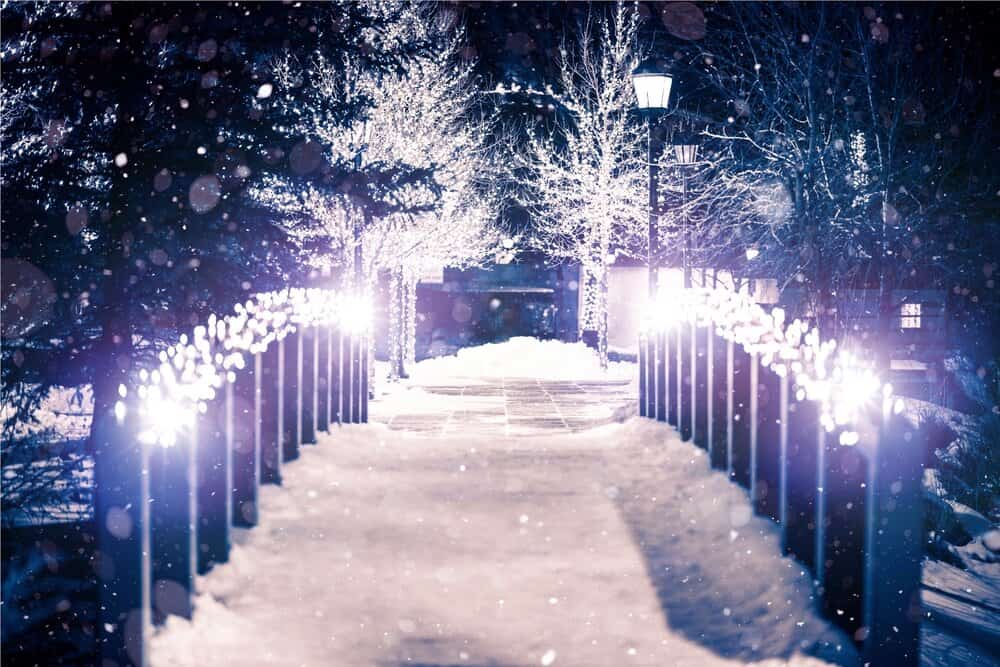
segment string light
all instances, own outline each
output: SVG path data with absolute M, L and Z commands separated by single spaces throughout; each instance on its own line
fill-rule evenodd
M 725 289 L 701 288 L 662 288 L 647 308 L 641 326 L 645 335 L 670 329 L 682 323 L 713 328 L 718 336 L 741 346 L 746 352 L 757 355 L 761 363 L 779 375 L 788 377 L 795 383 L 796 399 L 818 401 L 821 405 L 821 421 L 825 429 L 846 428 L 857 423 L 861 414 L 881 393 L 886 398 L 891 395 L 891 385 L 885 384 L 854 354 L 846 350 L 838 350 L 836 340 L 821 340 L 818 329 L 796 318 L 787 324 L 785 310 L 776 307 L 769 312 L 746 294 Z M 856 432 L 845 429 L 841 442 L 847 446 L 859 441 Z
M 144 443 L 172 446 L 182 431 L 192 426 L 194 413 L 206 411 L 205 403 L 214 399 L 224 385 L 235 381 L 237 371 L 248 367 L 246 356 L 262 352 L 272 343 L 303 327 L 335 325 L 356 334 L 368 333 L 372 323 L 372 307 L 366 299 L 319 288 L 291 288 L 257 295 L 245 303 L 234 305 L 233 314 L 221 318 L 211 314 L 205 324 L 194 327 L 191 336 L 181 335 L 176 343 L 159 353 L 159 366 L 151 371 L 140 370 L 138 393 L 140 401 L 139 411 L 143 426 L 138 438 Z M 120 419 L 124 417 L 124 404 L 122 404 Z

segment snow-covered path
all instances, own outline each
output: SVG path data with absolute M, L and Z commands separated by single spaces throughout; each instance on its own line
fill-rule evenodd
M 174 618 L 153 639 L 154 666 L 214 664 L 316 666 L 573 665 L 592 667 L 625 665 L 708 666 L 759 663 L 780 665 L 800 650 L 853 664 L 843 639 L 811 611 L 809 582 L 792 562 L 778 557 L 773 527 L 751 516 L 743 493 L 709 468 L 697 449 L 678 441 L 670 428 L 643 420 L 613 421 L 632 400 L 626 384 L 439 378 L 432 384 L 400 392 L 372 404 L 375 424 L 338 428 L 288 466 L 285 488 L 265 488 L 261 527 L 240 534 L 231 562 L 204 577 L 193 623 Z M 814 658 L 793 657 L 789 664 L 823 664 Z M 590 407 L 572 413 L 573 395 Z M 566 402 L 567 411 L 552 416 L 552 405 Z

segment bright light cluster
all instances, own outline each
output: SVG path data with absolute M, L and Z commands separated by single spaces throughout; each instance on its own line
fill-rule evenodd
M 680 323 L 692 323 L 700 327 L 714 327 L 719 336 L 740 345 L 749 353 L 756 353 L 762 364 L 781 376 L 789 376 L 794 382 L 796 398 L 814 400 L 822 403 L 821 420 L 828 431 L 856 423 L 862 409 L 881 395 L 887 398 L 891 393 L 891 386 L 880 382 L 879 378 L 854 355 L 845 350 L 838 350 L 836 340 L 821 340 L 817 329 L 797 319 L 786 324 L 784 310 L 777 307 L 768 312 L 748 295 L 726 289 L 696 288 L 684 289 L 660 289 L 657 299 L 647 309 L 642 328 L 644 332 L 660 331 Z M 858 440 L 848 434 L 842 444 L 855 444 Z
M 234 307 L 234 314 L 221 318 L 211 315 L 206 324 L 195 327 L 190 338 L 183 333 L 177 343 L 160 352 L 158 369 L 140 371 L 138 391 L 140 416 L 143 426 L 138 438 L 145 443 L 172 447 L 181 431 L 192 427 L 196 413 L 206 411 L 206 401 L 211 401 L 227 382 L 235 382 L 236 373 L 247 365 L 249 356 L 256 354 L 300 327 L 337 324 L 353 334 L 368 332 L 372 321 L 372 309 L 365 299 L 317 288 L 293 288 L 258 295 Z

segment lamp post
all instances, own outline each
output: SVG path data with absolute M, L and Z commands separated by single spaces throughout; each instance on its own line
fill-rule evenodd
M 663 139 L 655 130 L 656 122 L 668 108 L 672 84 L 672 75 L 652 61 L 647 60 L 640 64 L 631 75 L 637 102 L 637 109 L 648 118 L 649 209 L 647 260 L 648 266 L 648 292 L 651 299 L 655 296 L 657 279 L 656 266 L 658 242 L 657 234 L 658 216 L 658 169 L 657 162 L 662 150 Z
M 683 202 L 684 210 L 683 217 L 684 233 L 683 266 L 684 288 L 689 290 L 692 286 L 690 259 L 692 247 L 691 238 L 691 232 L 686 210 L 687 200 L 687 178 L 686 169 L 697 160 L 698 147 L 696 143 L 691 142 L 674 144 L 675 157 L 676 161 L 681 167 Z

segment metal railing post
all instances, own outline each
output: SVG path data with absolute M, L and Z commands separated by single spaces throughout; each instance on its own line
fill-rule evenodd
M 283 428 L 282 441 L 282 463 L 298 459 L 301 433 L 301 387 L 300 383 L 301 369 L 300 344 L 302 339 L 298 331 L 287 334 L 283 340 L 284 377 L 282 403 L 282 424 Z
M 233 454 L 233 508 L 232 521 L 234 525 L 244 527 L 256 525 L 258 521 L 258 493 L 260 481 L 260 408 L 259 393 L 262 364 L 259 354 L 253 354 L 248 367 L 236 373 L 236 381 L 234 389 Z
M 151 623 L 151 572 L 150 497 L 149 476 L 144 474 L 149 464 L 149 448 L 140 443 L 136 401 L 131 396 L 121 403 L 126 408 L 120 419 L 113 413 L 94 416 L 99 420 L 94 439 L 94 478 L 95 482 L 94 509 L 97 553 L 94 565 L 98 584 L 98 653 L 106 663 L 145 667 L 148 663 L 148 639 Z
M 197 428 L 199 463 L 198 516 L 198 573 L 205 574 L 213 565 L 228 561 L 230 538 L 232 485 L 229 431 L 229 402 L 227 398 L 231 386 L 227 383 L 218 389 L 215 398 L 204 402 L 206 409 L 198 418 Z
M 284 404 L 284 339 L 271 342 L 261 355 L 260 405 L 259 422 L 261 435 L 260 439 L 261 483 L 281 484 L 281 466 L 283 455 L 284 426 L 283 422 Z
M 649 338 L 645 331 L 640 332 L 638 350 L 639 396 L 639 417 L 650 417 L 648 408 L 649 390 L 647 389 L 650 366 L 648 359 L 648 344 Z
M 300 373 L 299 401 L 300 405 L 300 444 L 316 444 L 315 415 L 316 383 L 317 376 L 316 351 L 316 328 L 310 325 L 304 325 L 300 328 L 299 353 L 301 362 Z

